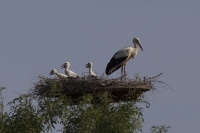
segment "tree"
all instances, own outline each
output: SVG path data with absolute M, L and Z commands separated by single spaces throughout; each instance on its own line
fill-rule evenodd
M 167 130 L 172 127 L 169 126 L 162 125 L 158 126 L 152 126 L 150 130 L 151 132 L 152 133 L 166 133 L 170 130 Z
M 42 96 L 35 95 L 31 92 L 19 96 L 19 97 L 8 103 L 10 107 L 10 111 L 4 112 L 4 108 L 3 99 L 1 93 L 4 88 L 0 88 L 0 96 L 1 102 L 0 107 L 1 111 L 0 118 L 0 132 L 3 133 L 14 133 L 12 132 L 20 133 L 24 132 L 29 133 L 50 132 L 57 124 L 62 124 L 62 129 L 60 129 L 61 132 L 72 133 L 104 133 L 102 132 L 111 133 L 131 133 L 142 132 L 142 125 L 144 121 L 142 113 L 143 109 L 137 106 L 136 103 L 148 103 L 145 99 L 143 94 L 139 93 L 139 95 L 137 91 L 130 91 L 127 97 L 127 101 L 113 103 L 114 96 L 107 92 L 100 93 L 95 96 L 91 94 L 83 94 L 75 103 L 71 98 L 66 96 L 60 91 L 56 90 L 57 86 L 52 85 L 50 90 Z M 154 126 L 149 130 L 153 133 L 166 133 L 169 127 L 161 126 Z M 130 99 L 130 97 L 134 97 L 138 95 L 136 99 Z M 56 96 L 54 95 L 56 91 Z

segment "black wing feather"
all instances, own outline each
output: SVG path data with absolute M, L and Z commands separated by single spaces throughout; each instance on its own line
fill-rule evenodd
M 130 47 L 126 47 L 122 49 L 115 53 L 108 64 L 107 65 L 105 73 L 108 75 L 109 75 L 115 71 L 122 67 L 123 64 L 120 63 L 124 62 L 127 58 L 128 58 L 130 50 Z M 121 54 L 122 57 L 118 58 L 120 57 L 116 55 L 118 54 Z M 115 66 L 117 68 L 113 69 L 115 70 L 109 71 L 114 68 Z M 116 65 L 119 65 L 120 64 L 122 65 L 118 66 Z
M 114 58 L 114 56 L 119 52 L 116 52 L 113 57 L 112 57 L 110 61 L 107 65 L 105 73 L 107 74 L 105 75 L 109 75 L 115 71 L 122 67 L 122 65 L 117 67 L 117 68 L 110 72 L 109 73 L 110 69 L 111 69 L 115 67 L 119 64 L 123 62 L 123 61 L 127 59 L 128 56 L 127 56 L 120 58 Z

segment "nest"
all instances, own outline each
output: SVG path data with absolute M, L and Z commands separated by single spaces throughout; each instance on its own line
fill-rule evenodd
M 159 80 L 158 82 L 158 78 L 162 73 L 158 75 L 150 78 L 142 77 L 144 78 L 139 78 L 137 75 L 135 79 L 126 78 L 126 81 L 121 79 L 125 77 L 121 77 L 113 79 L 108 79 L 107 77 L 101 76 L 97 76 L 97 78 L 89 78 L 85 76 L 78 78 L 74 78 L 60 79 L 54 78 L 52 79 L 47 77 L 41 76 L 39 76 L 39 81 L 34 84 L 33 94 L 37 96 L 42 96 L 50 91 L 54 90 L 53 93 L 60 92 L 68 96 L 70 96 L 74 99 L 78 99 L 77 98 L 84 93 L 98 93 L 107 91 L 111 93 L 115 96 L 116 96 L 116 101 L 118 101 L 131 90 L 136 90 L 141 93 L 151 90 L 155 90 L 154 84 L 160 82 Z

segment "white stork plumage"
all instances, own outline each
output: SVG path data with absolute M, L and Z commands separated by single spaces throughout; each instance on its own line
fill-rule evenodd
M 69 62 L 65 62 L 62 66 L 61 64 L 61 68 L 65 68 L 65 74 L 69 77 L 78 77 L 76 73 L 70 70 L 69 71 L 70 63 Z
M 59 79 L 64 79 L 68 78 L 68 76 L 64 74 L 60 73 L 58 73 L 56 69 L 52 69 L 50 73 L 49 74 L 49 75 L 53 75 L 53 74 L 57 75 Z
M 126 68 L 125 70 L 126 64 L 131 58 L 135 58 L 137 54 L 138 50 L 138 46 L 140 47 L 143 52 L 143 49 L 140 43 L 139 38 L 133 38 L 133 41 L 134 47 L 128 46 L 130 47 L 126 47 L 122 49 L 115 53 L 113 57 L 111 59 L 109 63 L 108 63 L 105 71 L 106 75 L 110 75 L 111 74 L 115 71 L 122 67 L 121 72 L 122 72 L 122 76 L 123 76 L 123 72 L 124 72 L 124 76 L 126 73 Z M 124 67 L 124 71 L 123 71 L 123 67 Z
M 92 70 L 92 66 L 93 66 L 92 62 L 90 62 L 84 66 L 86 66 L 86 68 L 89 68 L 89 73 L 88 77 L 97 77 L 97 76 Z

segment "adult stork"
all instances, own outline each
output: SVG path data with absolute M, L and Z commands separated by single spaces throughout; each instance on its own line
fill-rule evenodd
M 69 71 L 70 63 L 69 62 L 65 62 L 62 66 L 61 64 L 61 68 L 65 68 L 65 74 L 69 77 L 78 77 L 76 73 L 70 70 Z
M 121 71 L 123 77 L 123 71 L 125 76 L 126 74 L 126 64 L 131 58 L 135 58 L 137 54 L 138 50 L 138 46 L 140 47 L 143 52 L 143 49 L 140 43 L 139 38 L 133 38 L 133 41 L 134 47 L 128 46 L 130 47 L 126 47 L 120 50 L 114 54 L 109 63 L 108 63 L 105 71 L 106 75 L 108 75 L 112 74 L 112 73 L 120 68 L 121 68 Z
M 90 62 L 84 66 L 86 66 L 86 68 L 89 68 L 89 73 L 88 77 L 92 77 L 93 78 L 98 76 L 92 71 L 92 66 L 93 66 L 92 62 Z
M 64 74 L 60 73 L 58 73 L 56 69 L 52 69 L 50 73 L 49 74 L 49 75 L 53 75 L 54 74 L 58 76 L 60 80 L 61 79 L 65 79 L 69 77 L 68 76 Z

